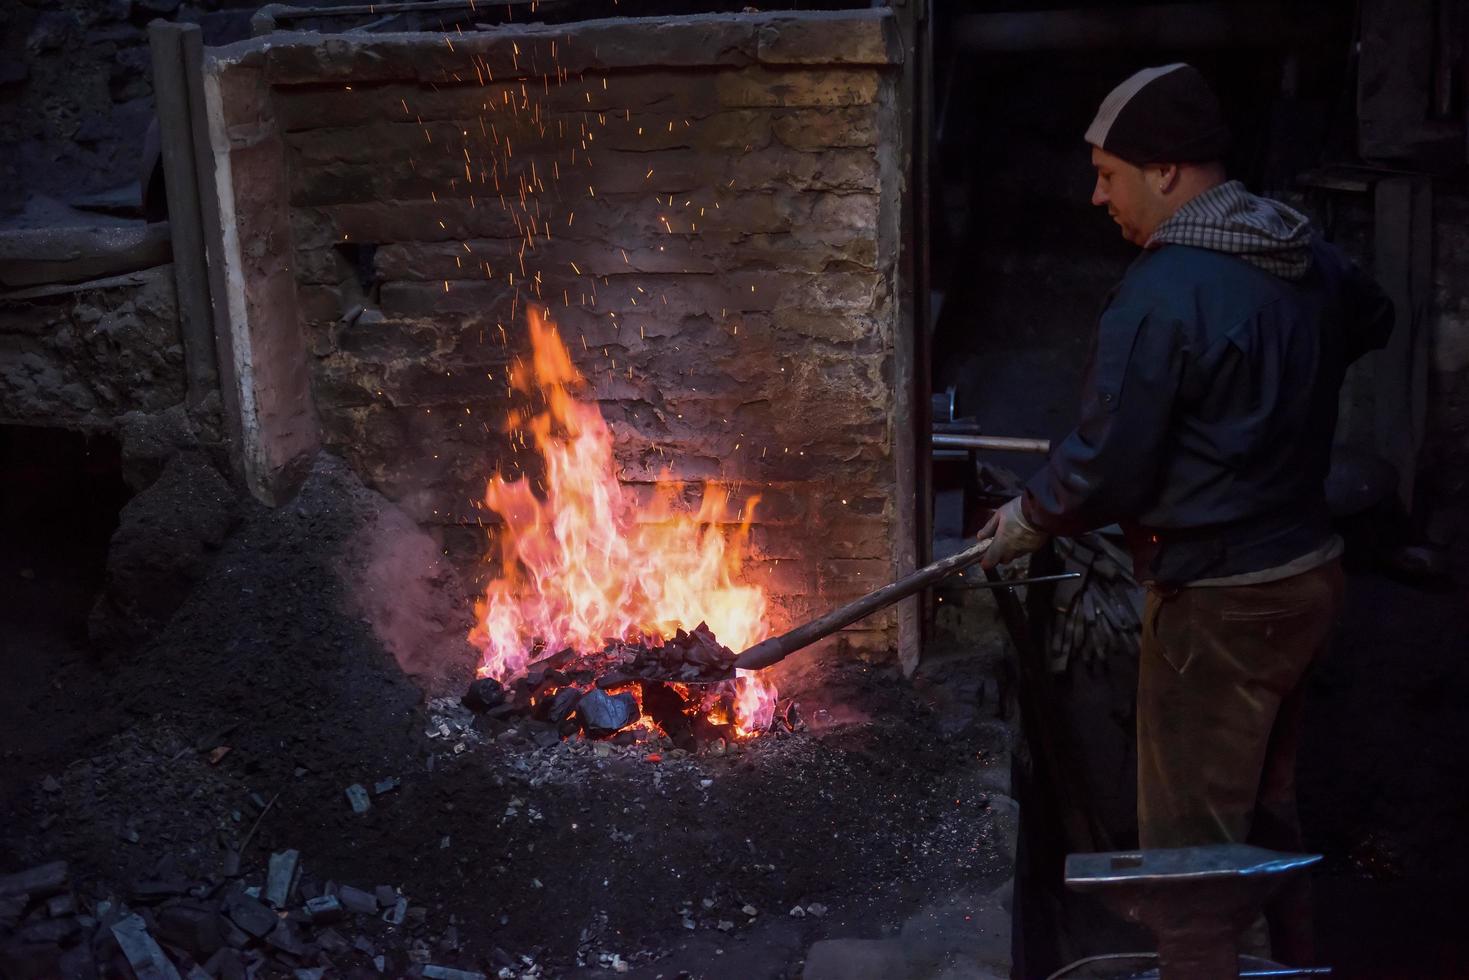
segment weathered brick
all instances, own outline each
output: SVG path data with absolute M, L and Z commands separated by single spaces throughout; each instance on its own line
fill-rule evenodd
M 718 100 L 721 105 L 729 108 L 748 107 L 852 106 L 876 102 L 882 77 L 874 70 L 863 68 L 832 68 L 786 69 L 749 68 L 735 72 L 722 72 L 717 77 Z
M 274 118 L 272 100 L 263 69 L 263 59 L 256 56 L 242 61 L 220 66 L 212 73 L 219 88 L 223 122 L 226 127 L 257 126 Z
M 756 22 L 726 15 L 701 15 L 693 17 L 614 19 L 581 23 L 570 38 L 564 26 L 503 25 L 495 30 L 451 38 L 431 35 L 340 35 L 323 39 L 316 35 L 274 34 L 266 51 L 267 70 L 272 83 L 282 85 L 369 81 L 422 80 L 439 84 L 549 75 L 557 70 L 578 73 L 640 66 L 701 67 L 747 64 L 754 60 Z
M 440 330 L 420 321 L 386 319 L 374 309 L 363 314 L 350 324 L 342 324 L 336 331 L 334 349 L 359 360 L 381 363 L 412 358 L 432 358 L 441 353 L 446 343 Z
M 868 342 L 864 349 L 880 349 L 888 341 L 890 332 L 886 320 L 858 312 L 784 308 L 774 311 L 774 328 L 781 331 L 788 331 L 796 336 L 835 342 Z
M 416 317 L 435 314 L 470 313 L 507 319 L 524 310 L 528 297 L 519 295 L 516 290 L 502 282 L 464 281 L 449 283 L 406 282 L 393 281 L 382 284 L 379 295 L 379 306 L 387 317 Z
M 670 149 L 713 150 L 743 152 L 768 146 L 772 137 L 772 112 L 764 109 L 744 109 L 718 112 L 712 115 L 671 112 L 640 112 L 629 115 L 613 114 L 608 116 L 605 124 L 593 130 L 595 149 L 647 152 Z
M 893 565 L 889 558 L 862 559 L 828 558 L 818 562 L 818 581 L 823 593 L 848 592 L 860 595 L 887 584 L 892 578 Z
M 342 292 L 334 285 L 313 285 L 299 283 L 296 290 L 296 303 L 298 312 L 302 321 L 308 323 L 335 323 L 344 314 L 346 305 Z
M 318 207 L 377 199 L 382 196 L 377 172 L 371 167 L 339 165 L 329 167 L 293 169 L 290 173 L 289 201 L 292 205 Z
M 846 147 L 875 147 L 879 141 L 878 113 L 876 105 L 863 105 L 845 108 L 826 108 L 818 110 L 794 110 L 781 112 L 773 117 L 770 124 L 773 136 L 785 145 L 799 150 L 814 151 Z
M 759 27 L 757 57 L 765 64 L 842 64 L 895 65 L 901 63 L 901 47 L 892 11 L 884 6 L 865 10 L 813 11 L 774 20 Z

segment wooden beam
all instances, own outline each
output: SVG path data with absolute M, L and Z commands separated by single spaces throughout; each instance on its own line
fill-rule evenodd
M 160 129 L 160 145 L 165 181 L 182 344 L 184 352 L 188 408 L 196 411 L 219 386 L 219 380 L 200 197 L 194 121 L 185 62 L 186 38 L 198 46 L 200 30 L 196 25 L 173 24 L 159 20 L 149 26 L 156 110 Z

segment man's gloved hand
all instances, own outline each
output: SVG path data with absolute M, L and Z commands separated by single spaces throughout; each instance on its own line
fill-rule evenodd
M 981 566 L 987 570 L 1037 550 L 1049 540 L 1050 535 L 1031 524 L 1025 518 L 1021 504 L 1021 497 L 1016 496 L 997 509 L 978 535 L 979 539 L 992 538 L 992 543 L 981 561 Z

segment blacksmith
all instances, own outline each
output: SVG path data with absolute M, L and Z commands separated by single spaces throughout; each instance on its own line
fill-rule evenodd
M 1097 324 L 1079 424 L 1052 452 L 1044 468 L 992 518 L 980 537 L 994 536 L 985 564 L 1001 564 L 1039 548 L 1051 535 L 1073 535 L 1118 522 L 1126 532 L 1139 580 L 1147 584 L 1137 698 L 1138 809 L 1140 844 L 1147 849 L 1235 841 L 1300 851 L 1293 780 L 1305 675 L 1323 653 L 1342 601 L 1341 543 L 1329 523 L 1323 492 L 1344 369 L 1364 352 L 1383 346 L 1392 327 L 1392 305 L 1375 283 L 1314 232 L 1306 217 L 1281 203 L 1252 195 L 1223 168 L 1230 137 L 1219 104 L 1199 71 L 1175 63 L 1138 72 L 1109 93 L 1085 135 L 1097 175 L 1091 203 L 1106 208 L 1125 238 L 1143 250 L 1111 294 Z M 1312 959 L 1308 903 L 1298 891 L 1267 911 L 1275 957 L 1301 964 Z

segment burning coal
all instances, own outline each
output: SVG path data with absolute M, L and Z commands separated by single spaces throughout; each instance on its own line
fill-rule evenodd
M 728 516 L 728 489 L 706 483 L 698 514 L 679 513 L 673 502 L 677 487 L 671 479 L 659 480 L 656 502 L 643 508 L 617 479 L 612 436 L 596 404 L 576 398 L 588 383 L 575 367 L 553 323 L 532 309 L 528 314 L 532 362 L 518 362 L 511 374 L 511 386 L 539 410 L 511 413 L 507 424 L 513 440 L 539 457 L 540 478 L 495 476 L 488 484 L 484 501 L 502 522 L 495 535 L 501 570 L 476 606 L 476 625 L 469 638 L 483 652 L 478 674 L 507 686 L 534 671 L 556 670 L 565 681 L 532 696 L 553 698 L 568 685 L 585 694 L 619 686 L 572 681 L 580 673 L 600 678 L 633 662 L 638 673 L 665 648 L 683 650 L 688 630 L 700 627 L 726 649 L 742 650 L 766 636 L 767 601 L 763 588 L 739 582 L 758 496 L 747 498 L 735 519 Z M 776 702 L 775 686 L 757 675 L 744 673 L 724 683 L 734 732 L 746 736 L 769 727 Z M 719 711 L 686 686 L 679 697 L 697 712 Z M 626 677 L 622 686 L 636 686 L 639 706 L 649 697 L 647 678 Z M 568 652 L 554 668 L 544 664 L 544 651 Z

